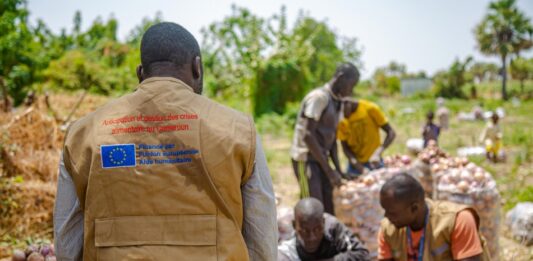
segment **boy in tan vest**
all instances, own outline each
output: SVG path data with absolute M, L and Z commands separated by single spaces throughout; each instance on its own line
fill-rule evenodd
M 475 210 L 466 206 L 448 202 L 424 199 L 424 191 L 420 183 L 411 176 L 405 173 L 401 173 L 388 180 L 381 189 L 380 196 L 380 203 L 385 211 L 385 217 L 382 222 L 378 238 L 379 247 L 378 260 L 393 260 L 412 261 L 433 260 L 437 261 L 444 260 L 461 260 L 465 261 L 488 260 L 488 254 L 482 243 L 483 241 L 479 233 L 480 220 Z

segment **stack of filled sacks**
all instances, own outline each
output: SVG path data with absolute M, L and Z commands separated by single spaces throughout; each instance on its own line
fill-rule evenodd
M 493 259 L 497 259 L 499 250 L 498 241 L 498 234 L 500 219 L 500 195 L 495 182 L 491 174 L 474 164 L 469 162 L 466 158 L 448 158 L 446 159 L 440 159 L 437 163 L 432 165 L 432 172 L 434 172 L 437 185 L 435 193 L 436 199 L 449 201 L 472 206 L 478 213 L 481 220 L 480 229 L 481 233 L 486 239 L 490 253 Z
M 416 160 L 414 161 L 412 166 L 418 170 L 418 179 L 422 185 L 426 193 L 426 196 L 430 198 L 434 198 L 434 176 L 435 172 L 433 171 L 431 167 L 438 163 L 442 159 L 446 159 L 451 156 L 438 147 L 436 143 L 432 141 L 428 142 L 428 146 L 419 153 Z
M 368 173 L 355 180 L 350 181 L 334 190 L 334 196 L 335 214 L 337 218 L 352 230 L 365 245 L 373 256 L 376 257 L 378 248 L 377 237 L 381 221 L 384 216 L 384 212 L 379 203 L 379 193 L 383 184 L 394 175 L 399 172 L 400 168 L 382 168 Z

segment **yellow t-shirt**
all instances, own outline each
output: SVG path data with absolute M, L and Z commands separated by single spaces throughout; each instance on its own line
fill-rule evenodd
M 360 100 L 357 109 L 347 118 L 341 120 L 338 126 L 337 133 L 337 138 L 342 141 L 346 141 L 358 162 L 365 163 L 367 162 L 374 152 L 381 144 L 380 131 L 380 127 L 387 123 L 387 119 L 379 107 L 375 104 L 369 101 L 364 100 Z

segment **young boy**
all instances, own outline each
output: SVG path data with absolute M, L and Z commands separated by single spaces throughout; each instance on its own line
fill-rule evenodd
M 426 119 L 427 119 L 425 126 L 423 128 L 422 134 L 424 141 L 424 149 L 428 144 L 430 140 L 434 140 L 438 145 L 438 137 L 440 133 L 440 127 L 433 123 L 434 115 L 433 111 L 429 111 L 426 115 Z
M 483 131 L 481 136 L 480 141 L 484 143 L 486 148 L 486 157 L 493 162 L 497 162 L 498 160 L 499 151 L 502 145 L 502 141 L 503 135 L 500 127 L 498 123 L 499 121 L 499 117 L 497 113 L 493 111 L 492 115 L 491 120 L 487 122 L 487 125 Z

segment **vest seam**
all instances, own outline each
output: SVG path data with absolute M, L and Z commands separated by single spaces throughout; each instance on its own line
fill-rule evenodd
M 245 174 L 245 176 L 241 182 L 241 186 L 242 186 L 248 181 L 250 177 L 254 174 L 253 171 L 255 165 L 256 159 L 255 160 L 256 154 L 257 143 L 256 136 L 255 127 L 252 120 L 250 116 L 246 116 L 250 129 L 250 133 L 251 139 L 250 150 L 248 160 L 247 168 Z

